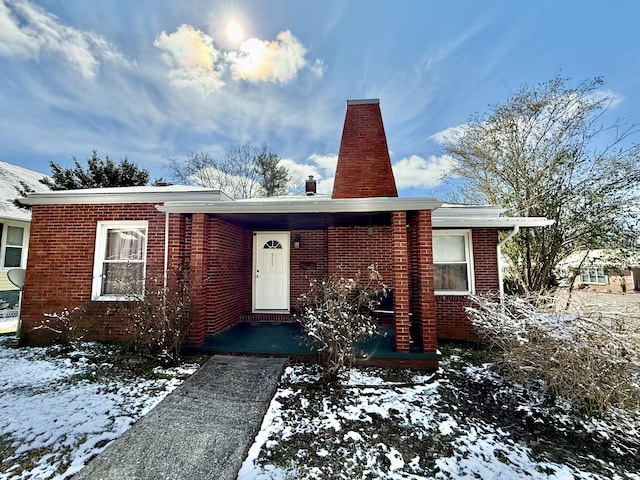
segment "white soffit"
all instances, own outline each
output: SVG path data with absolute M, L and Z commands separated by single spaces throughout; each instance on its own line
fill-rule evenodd
M 77 204 L 106 204 L 129 203 L 153 203 L 164 202 L 168 200 L 189 200 L 200 199 L 200 201 L 231 201 L 230 197 L 220 190 L 194 186 L 175 185 L 169 186 L 155 187 L 151 186 L 131 187 L 96 188 L 92 189 L 62 190 L 31 193 L 25 198 L 20 200 L 23 204 L 32 205 L 53 205 L 60 204 L 64 205 Z
M 409 198 L 387 197 L 339 199 L 312 197 L 276 197 L 268 199 L 250 199 L 227 202 L 175 201 L 169 201 L 155 207 L 160 211 L 174 213 L 203 213 L 226 214 L 255 214 L 266 213 L 273 214 L 302 213 L 364 213 L 421 210 L 432 210 L 437 208 L 443 203 L 433 198 Z

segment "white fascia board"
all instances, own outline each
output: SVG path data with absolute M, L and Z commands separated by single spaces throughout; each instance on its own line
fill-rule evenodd
M 28 211 L 24 214 L 4 213 L 0 213 L 0 222 L 5 221 L 23 222 L 29 224 L 31 220 L 31 213 L 32 212 Z
M 432 220 L 432 224 L 434 228 L 499 228 L 503 229 L 510 228 L 517 226 L 524 228 L 529 227 L 542 227 L 551 225 L 555 222 L 544 217 L 500 217 L 496 218 L 476 217 L 441 217 L 439 218 L 434 216 Z
M 131 187 L 75 190 L 65 190 L 31 193 L 26 197 L 19 200 L 26 205 L 59 205 L 82 204 L 109 204 L 132 203 L 156 203 L 169 201 L 192 200 L 199 198 L 200 201 L 225 202 L 233 201 L 223 191 L 211 189 L 202 189 L 180 186 L 182 188 L 168 187 Z
M 160 211 L 174 213 L 204 213 L 227 214 L 253 214 L 268 213 L 272 214 L 303 213 L 357 213 L 425 210 L 433 210 L 439 207 L 443 202 L 430 198 L 409 198 L 387 197 L 340 199 L 305 197 L 294 197 L 290 199 L 281 196 L 277 199 L 257 199 L 226 202 L 178 201 L 169 201 L 155 207 Z
M 499 206 L 491 205 L 474 205 L 452 204 L 444 203 L 440 208 L 433 212 L 433 219 L 437 218 L 454 217 L 458 218 L 473 217 L 488 217 L 495 218 L 500 216 L 505 210 L 505 209 Z

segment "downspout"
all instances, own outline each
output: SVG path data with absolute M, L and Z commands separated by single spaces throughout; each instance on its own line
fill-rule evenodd
M 165 295 L 168 283 L 168 267 L 169 245 L 169 212 L 165 212 L 165 226 L 164 239 L 165 243 L 164 248 L 164 255 L 163 278 L 163 286 Z
M 515 225 L 512 231 L 502 240 L 497 244 L 498 275 L 499 285 L 499 290 L 500 302 L 503 303 L 505 292 L 504 294 L 503 273 L 503 263 L 501 251 L 503 245 L 519 232 L 520 228 L 520 225 Z

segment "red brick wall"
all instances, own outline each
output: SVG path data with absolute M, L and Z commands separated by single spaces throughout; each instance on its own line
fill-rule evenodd
M 472 241 L 474 261 L 474 269 L 476 293 L 483 294 L 491 291 L 495 292 L 499 290 L 497 255 L 498 229 L 472 229 Z M 448 296 L 436 295 L 437 332 L 439 339 L 476 340 L 476 336 L 472 326 L 468 320 L 464 308 L 469 304 L 466 296 Z
M 90 303 L 97 221 L 126 220 L 149 220 L 147 268 L 148 276 L 162 272 L 164 261 L 164 213 L 158 212 L 152 204 L 132 204 L 110 205 L 92 205 L 38 205 L 33 207 L 28 258 L 22 309 L 21 342 L 25 344 L 48 343 L 58 336 L 45 330 L 33 330 L 44 318 L 45 313 L 60 313 L 66 308 L 85 307 Z M 92 331 L 86 338 L 108 341 L 125 339 L 122 317 L 108 312 L 115 302 L 91 302 L 90 312 L 96 317 L 101 316 L 99 325 L 91 321 Z
M 247 255 L 247 248 L 251 248 L 247 241 L 251 236 L 242 228 L 209 216 L 205 232 L 206 243 L 205 272 L 203 279 L 203 300 L 202 305 L 206 334 L 213 335 L 233 325 L 245 311 L 247 300 L 251 298 L 251 257 Z
M 390 226 L 360 226 L 356 227 L 329 227 L 327 240 L 328 246 L 328 273 L 353 278 L 359 271 L 362 275 L 366 275 L 368 266 L 372 264 L 376 264 L 379 272 L 382 276 L 384 283 L 392 287 L 394 278 L 391 254 L 391 245 L 392 239 Z
M 321 279 L 325 278 L 328 274 L 328 253 L 327 230 L 291 230 L 290 257 L 290 291 L 291 293 L 290 304 L 293 310 L 298 309 L 297 300 L 302 293 L 308 292 L 309 282 L 312 278 Z M 297 235 L 301 238 L 300 248 L 294 248 L 294 242 Z
M 379 102 L 368 103 L 354 104 L 348 103 L 337 165 L 332 198 L 398 197 L 389 155 Z
M 406 212 L 393 212 L 392 217 L 392 252 L 391 256 L 393 264 L 394 292 L 395 348 L 397 352 L 408 352 L 410 348 L 409 315 L 410 311 L 409 272 L 409 267 L 407 221 Z
M 427 352 L 434 352 L 437 346 L 436 335 L 436 318 L 434 290 L 431 211 L 420 211 L 418 212 L 410 212 L 407 223 L 409 224 L 408 238 L 409 244 L 409 269 L 410 273 L 409 282 L 411 297 L 411 335 L 413 342 Z

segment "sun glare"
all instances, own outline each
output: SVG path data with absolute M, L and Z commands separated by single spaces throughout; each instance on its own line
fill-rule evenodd
M 227 36 L 232 42 L 236 43 L 240 43 L 244 38 L 244 33 L 242 27 L 236 22 L 231 22 L 228 26 L 226 32 Z

